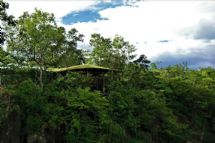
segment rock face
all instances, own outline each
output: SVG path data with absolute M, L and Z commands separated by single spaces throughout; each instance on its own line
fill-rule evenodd
M 12 111 L 8 116 L 2 124 L 1 122 L 0 131 L 0 143 L 22 143 L 20 142 L 21 126 L 21 119 L 20 112 L 18 111 Z
M 34 135 L 28 135 L 26 132 L 22 131 L 23 127 L 24 127 L 21 118 L 21 114 L 19 110 L 18 111 L 14 111 L 10 112 L 10 113 L 5 120 L 0 123 L 0 143 L 64 143 L 66 142 L 64 136 L 65 132 L 65 127 L 64 125 L 60 125 L 59 127 L 55 129 L 47 128 L 43 131 L 42 135 L 32 134 Z

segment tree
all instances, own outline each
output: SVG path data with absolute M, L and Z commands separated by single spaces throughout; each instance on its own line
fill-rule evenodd
M 90 41 L 90 45 L 94 48 L 90 56 L 90 62 L 100 66 L 105 65 L 107 65 L 110 58 L 111 43 L 111 39 L 102 37 L 100 34 L 92 34 L 91 37 Z
M 115 69 L 123 69 L 124 65 L 133 59 L 136 56 L 132 53 L 135 51 L 135 47 L 128 42 L 124 40 L 121 36 L 116 35 L 113 39 L 107 38 L 105 38 L 99 34 L 92 34 L 90 42 L 90 44 L 93 48 L 93 50 L 90 56 L 91 63 L 97 64 L 97 65 L 109 67 Z
M 5 2 L 2 0 L 0 0 L 0 44 L 3 44 L 5 40 L 5 37 L 4 26 L 2 25 L 6 24 L 12 26 L 14 26 L 16 23 L 16 21 L 15 21 L 13 16 L 12 15 L 8 15 L 6 11 L 9 7 L 9 4 Z
M 39 79 L 41 87 L 43 87 L 43 74 L 46 69 L 51 66 L 57 66 L 62 56 L 64 56 L 70 52 L 74 52 L 77 45 L 77 41 L 82 41 L 82 35 L 78 34 L 77 30 L 73 29 L 67 33 L 63 27 L 57 26 L 54 15 L 36 9 L 34 13 L 30 14 L 26 12 L 18 19 L 18 24 L 15 28 L 9 29 L 9 38 L 7 42 L 9 51 L 17 60 L 19 65 L 21 64 L 25 66 L 38 67 L 40 72 L 40 76 Z
M 77 65 L 81 64 L 85 62 L 84 59 L 84 57 L 81 49 L 77 49 L 78 43 L 78 42 L 82 42 L 83 40 L 83 35 L 78 33 L 78 31 L 74 28 L 70 30 L 66 35 L 66 39 L 67 51 L 63 54 L 59 60 L 58 65 L 58 66 L 69 67 L 67 66 Z
M 9 50 L 13 55 L 22 59 L 24 63 L 29 63 L 33 66 L 39 66 L 40 74 L 40 79 L 39 77 L 41 87 L 43 87 L 43 72 L 47 67 L 47 66 L 51 65 L 56 62 L 57 58 L 62 54 L 62 50 L 61 49 L 63 48 L 62 43 L 65 41 L 64 36 L 65 30 L 61 27 L 57 27 L 53 14 L 46 13 L 36 9 L 36 11 L 32 14 L 31 15 L 26 12 L 20 17 L 18 21 L 18 25 L 15 28 L 15 34 L 13 34 L 13 37 L 10 37 L 10 41 L 8 41 L 8 46 Z
M 14 19 L 15 18 L 11 15 L 8 15 L 6 11 L 9 7 L 9 4 L 5 2 L 2 0 L 0 0 L 0 63 L 2 64 L 6 64 L 10 63 L 11 58 L 9 54 L 4 50 L 3 51 L 3 47 L 2 47 L 4 43 L 6 35 L 5 34 L 5 26 L 15 26 L 16 22 Z
M 144 54 L 140 55 L 140 56 L 136 61 L 135 59 L 134 63 L 138 64 L 143 67 L 146 68 L 150 67 L 149 66 L 148 64 L 150 64 L 150 62 Z

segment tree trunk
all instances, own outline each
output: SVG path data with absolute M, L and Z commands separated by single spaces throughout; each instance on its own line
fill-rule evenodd
M 41 66 L 40 69 L 40 73 L 39 80 L 41 88 L 43 89 L 43 70 Z

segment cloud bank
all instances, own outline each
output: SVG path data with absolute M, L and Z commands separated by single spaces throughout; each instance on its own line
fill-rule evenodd
M 80 33 L 85 34 L 85 42 L 80 47 L 89 49 L 89 41 L 91 33 L 99 33 L 106 37 L 112 38 L 117 34 L 121 35 L 128 41 L 136 46 L 138 55 L 144 54 L 153 62 L 161 61 L 164 66 L 186 62 L 192 67 L 196 67 L 215 66 L 215 62 L 213 57 L 215 44 L 215 2 L 211 1 L 173 1 L 175 2 L 167 1 L 131 1 L 127 3 L 121 0 L 116 2 L 110 0 L 108 1 L 59 1 L 31 2 L 23 1 L 19 3 L 21 1 L 9 1 L 11 7 L 9 11 L 17 16 L 24 10 L 33 11 L 34 7 L 37 7 L 49 12 L 53 12 L 58 19 L 59 24 L 63 26 L 67 29 L 74 28 L 78 29 Z

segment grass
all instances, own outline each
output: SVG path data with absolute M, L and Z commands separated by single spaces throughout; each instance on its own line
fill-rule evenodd
M 90 70 L 94 70 L 107 71 L 111 71 L 111 69 L 104 67 L 87 64 L 83 64 L 85 65 L 78 65 L 69 67 L 61 68 L 48 68 L 47 71 L 52 72 L 57 72 L 72 71 L 77 71 Z

